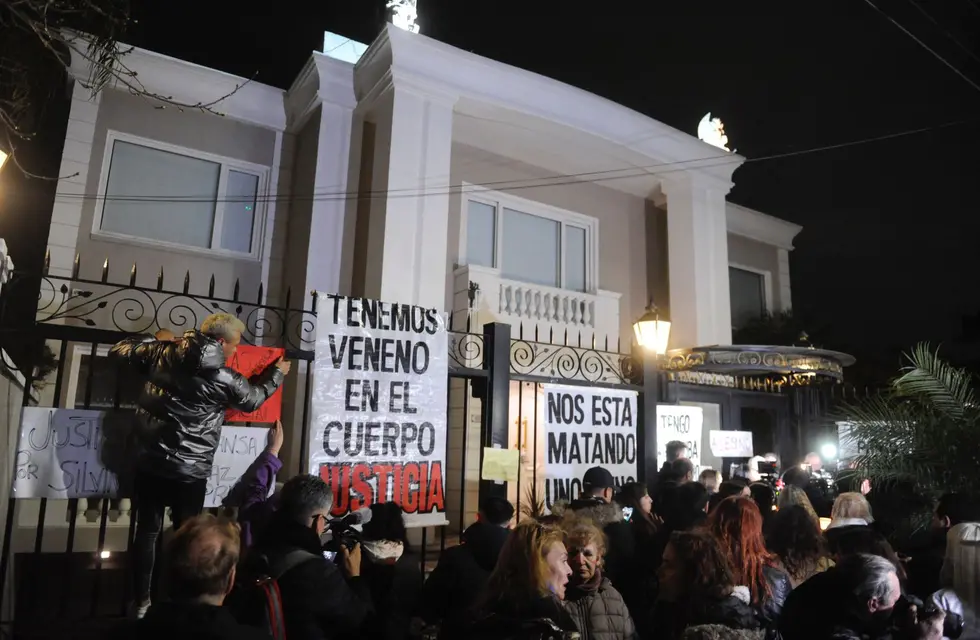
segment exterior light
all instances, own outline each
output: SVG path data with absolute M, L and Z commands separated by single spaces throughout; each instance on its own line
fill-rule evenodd
M 102 550 L 99 554 L 99 555 L 102 560 L 106 560 L 110 558 L 112 553 L 108 550 Z
M 838 451 L 836 446 L 831 443 L 826 443 L 821 448 L 821 453 L 822 457 L 826 460 L 836 460 Z
M 8 154 L 2 150 L 0 150 L 0 169 L 2 169 L 4 165 L 8 158 Z
M 642 347 L 653 352 L 659 356 L 667 352 L 670 329 L 670 322 L 659 318 L 657 307 L 651 303 L 644 315 L 632 324 L 637 342 Z

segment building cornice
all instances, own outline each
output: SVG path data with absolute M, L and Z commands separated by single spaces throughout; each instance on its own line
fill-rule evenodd
M 726 208 L 727 229 L 729 233 L 783 249 L 789 251 L 793 250 L 793 239 L 803 230 L 801 226 L 783 220 L 727 201 Z
M 138 91 L 152 103 L 158 102 L 151 95 L 163 96 L 171 101 L 185 105 L 207 105 L 207 111 L 236 120 L 274 130 L 284 130 L 286 125 L 285 92 L 280 89 L 244 78 L 146 50 L 119 43 L 119 72 L 106 87 L 129 92 Z M 92 65 L 85 55 L 87 44 L 84 37 L 68 35 L 67 39 L 71 52 L 70 74 L 75 81 L 87 84 L 92 78 Z
M 355 65 L 354 76 L 355 93 L 359 101 L 379 95 L 378 83 L 391 80 L 397 88 L 401 79 L 410 79 L 415 87 L 452 99 L 468 99 L 537 117 L 592 135 L 649 158 L 651 175 L 657 175 L 659 166 L 668 166 L 674 172 L 680 164 L 686 173 L 703 175 L 721 184 L 731 184 L 732 173 L 745 159 L 737 154 L 728 154 L 702 142 L 694 137 L 612 101 L 556 80 L 467 52 L 418 34 L 414 34 L 388 25 Z
M 288 129 L 296 130 L 304 126 L 311 113 L 325 101 L 345 108 L 352 109 L 357 105 L 353 89 L 354 68 L 352 64 L 335 59 L 318 52 L 314 52 L 285 95 Z

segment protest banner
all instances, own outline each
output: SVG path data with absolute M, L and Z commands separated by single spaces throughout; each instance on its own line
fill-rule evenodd
M 709 446 L 712 455 L 721 458 L 727 457 L 736 458 L 749 458 L 754 455 L 753 442 L 753 433 L 748 431 L 709 430 Z
M 617 486 L 635 481 L 637 474 L 637 392 L 543 384 L 543 390 L 545 395 L 544 420 L 546 439 L 545 506 L 549 510 L 555 501 L 577 499 L 582 490 L 581 481 L 586 471 L 591 467 L 600 466 L 610 471 Z
M 251 378 L 260 373 L 273 364 L 285 353 L 284 349 L 246 345 L 239 345 L 234 355 L 225 364 L 247 378 Z M 233 409 L 226 411 L 225 422 L 232 423 L 250 422 L 259 423 L 273 423 L 281 418 L 282 394 L 281 386 L 265 403 L 254 412 L 246 413 Z
M 15 458 L 15 474 L 11 497 L 62 499 L 79 498 L 122 497 L 119 478 L 132 473 L 136 459 L 126 440 L 133 427 L 131 414 L 91 410 L 36 407 L 24 407 Z M 268 429 L 224 426 L 222 430 L 214 468 L 208 486 L 205 507 L 217 506 L 242 474 L 265 447 Z M 126 423 L 114 429 L 111 425 L 120 419 Z
M 332 515 L 339 516 L 379 502 L 395 502 L 401 506 L 408 527 L 445 525 L 445 486 L 448 374 L 448 335 L 444 316 L 436 310 L 416 306 L 331 295 L 319 298 L 310 433 L 309 470 L 331 485 L 336 497 Z
M 658 468 L 662 468 L 666 460 L 666 446 L 669 441 L 683 441 L 687 447 L 687 456 L 694 465 L 694 477 L 697 478 L 701 469 L 701 454 L 703 423 L 703 409 L 697 406 L 675 405 L 669 405 L 657 404 L 657 452 Z

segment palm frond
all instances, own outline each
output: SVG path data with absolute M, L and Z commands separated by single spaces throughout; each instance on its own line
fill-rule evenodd
M 954 419 L 962 419 L 965 409 L 974 403 L 974 394 L 972 388 L 973 379 L 966 370 L 954 367 L 939 358 L 938 351 L 933 351 L 928 343 L 917 344 L 911 354 L 906 355 L 911 364 L 900 377 L 893 382 L 893 388 L 897 394 L 922 401 Z

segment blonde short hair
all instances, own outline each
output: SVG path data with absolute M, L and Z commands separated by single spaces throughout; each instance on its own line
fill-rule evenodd
M 858 492 L 847 492 L 839 495 L 836 499 L 832 507 L 831 518 L 834 521 L 842 519 L 861 519 L 870 524 L 873 520 L 871 509 L 870 505 L 864 495 Z
M 201 333 L 216 339 L 232 340 L 238 337 L 245 332 L 246 328 L 244 324 L 240 319 L 233 315 L 228 313 L 216 313 L 206 317 L 201 326 Z M 235 336 L 236 332 L 239 336 Z

